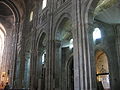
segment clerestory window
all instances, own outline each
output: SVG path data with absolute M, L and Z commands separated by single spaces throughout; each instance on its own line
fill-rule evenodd
M 101 39 L 101 30 L 99 28 L 95 28 L 93 32 L 93 40 L 96 41 L 97 39 Z
M 30 20 L 29 18 L 30 23 L 33 19 L 33 11 L 31 11 L 30 16 Z
M 42 5 L 42 11 L 47 5 L 47 0 L 43 0 Z

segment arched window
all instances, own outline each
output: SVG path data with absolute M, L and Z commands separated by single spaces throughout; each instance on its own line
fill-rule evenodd
M 73 47 L 73 39 L 70 39 L 70 43 L 69 48 L 72 49 Z
M 42 5 L 42 9 L 44 9 L 45 8 L 47 4 L 47 0 L 43 0 Z
M 33 19 L 33 11 L 31 11 L 30 16 L 30 20 L 28 21 L 32 21 Z
M 95 28 L 93 32 L 93 38 L 94 42 L 96 39 L 100 39 L 101 37 L 101 32 L 99 28 Z
M 45 50 L 42 56 L 42 64 L 46 63 L 45 62 L 46 52 Z

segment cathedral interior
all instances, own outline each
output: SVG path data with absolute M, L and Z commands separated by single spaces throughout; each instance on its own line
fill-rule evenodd
M 7 82 L 10 86 L 10 90 L 120 90 L 120 0 L 0 0 L 0 89 L 2 90 L 5 86 Z

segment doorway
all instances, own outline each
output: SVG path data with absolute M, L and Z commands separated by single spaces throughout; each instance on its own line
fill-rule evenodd
M 97 85 L 97 90 L 110 90 L 110 75 L 109 71 L 108 58 L 105 52 L 100 50 L 99 49 L 96 53 L 96 71 Z

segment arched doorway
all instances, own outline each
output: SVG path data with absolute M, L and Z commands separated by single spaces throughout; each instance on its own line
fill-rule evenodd
M 25 82 L 24 87 L 27 88 L 25 89 L 30 88 L 30 74 L 31 66 L 30 68 L 31 58 L 31 48 L 32 42 L 31 44 L 31 39 L 28 41 L 27 41 L 25 53 L 25 65 L 24 78 L 24 84 Z M 19 64 L 18 65 L 19 67 Z
M 36 68 L 36 72 L 37 86 L 38 89 L 36 90 L 45 90 L 45 82 L 46 68 L 46 53 L 47 47 L 46 49 L 47 41 L 46 33 L 43 32 L 41 35 L 40 40 L 39 38 L 38 49 L 37 63 L 35 64 L 37 64 Z
M 72 72 L 73 68 L 73 63 L 70 64 L 69 67 L 68 66 L 70 73 L 69 71 L 69 75 L 71 75 L 72 76 L 68 76 L 72 78 L 69 78 L 71 80 L 67 80 L 67 76 L 68 78 L 67 74 L 66 64 L 68 61 L 68 56 L 72 54 L 73 52 L 73 40 L 72 29 L 71 25 L 72 27 L 71 20 L 69 18 L 65 17 L 59 22 L 59 25 L 58 25 L 55 37 L 55 84 L 56 88 L 64 90 L 70 90 L 75 90 L 73 89 L 75 88 L 71 87 L 71 89 L 70 88 L 69 86 L 68 88 L 68 83 L 72 85 L 71 86 L 75 86 L 73 85 L 75 84 L 70 82 L 74 81 L 74 79 L 72 75 L 75 74 L 73 72 L 73 70 Z M 70 70 L 71 68 L 72 70 Z
M 105 52 L 104 52 L 100 50 L 99 49 L 96 53 L 96 69 L 97 83 L 97 89 L 99 90 L 103 88 L 105 89 L 103 90 L 110 90 L 110 81 L 109 76 L 110 78 L 109 74 L 110 75 L 109 71 L 108 58 Z

